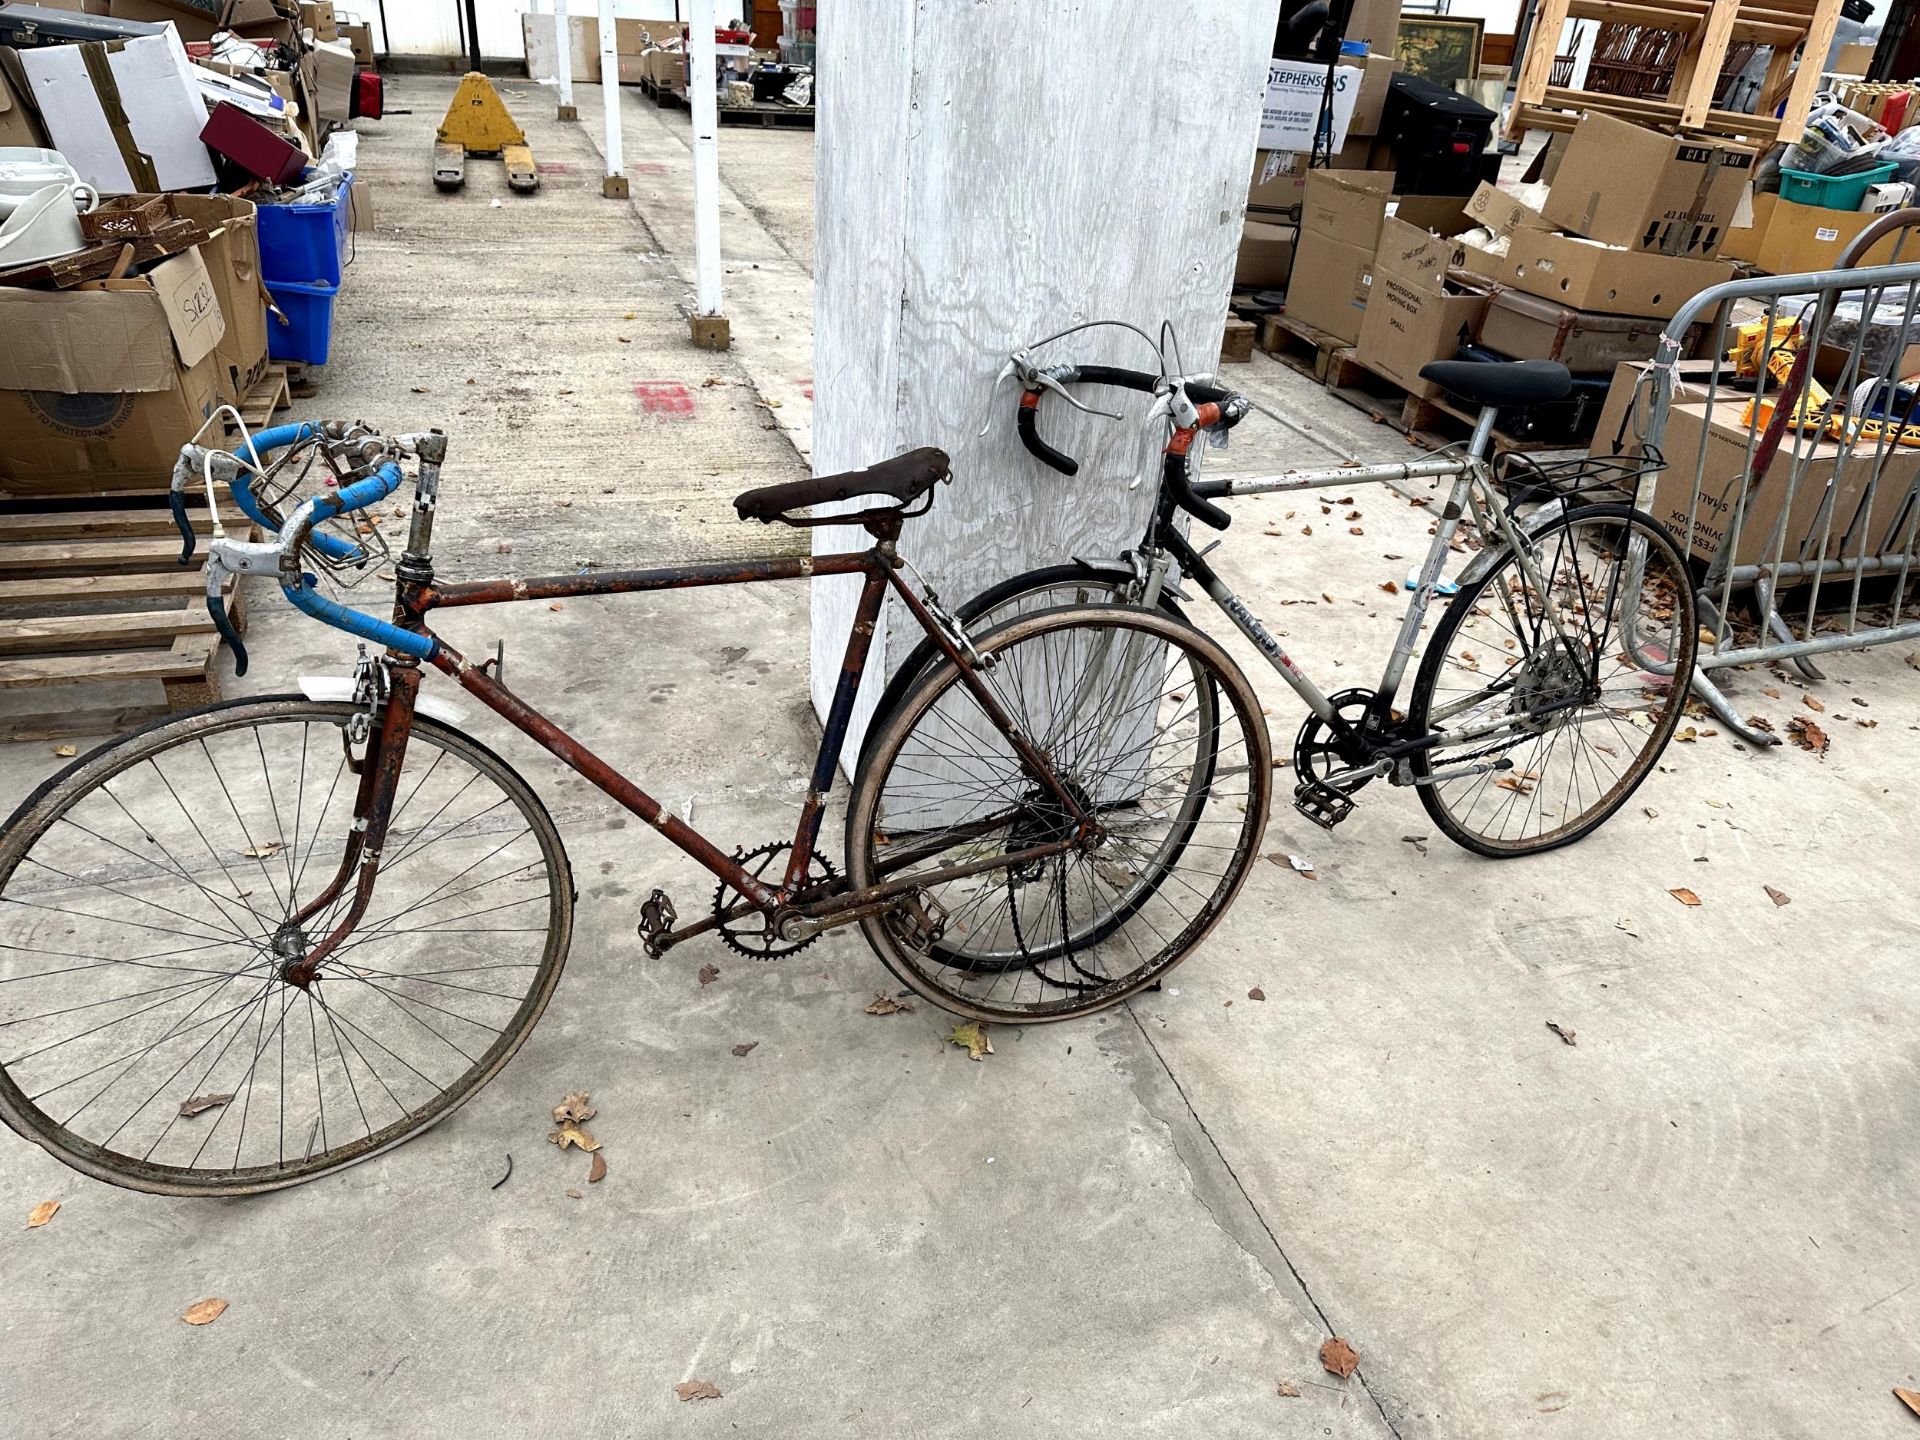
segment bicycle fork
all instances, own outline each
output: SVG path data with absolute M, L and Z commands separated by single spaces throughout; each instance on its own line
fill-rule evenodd
M 411 731 L 420 677 L 418 663 L 410 660 L 389 662 L 389 689 L 378 721 L 369 728 L 347 845 L 340 866 L 327 886 L 282 925 L 273 939 L 283 981 L 305 991 L 317 976 L 319 968 L 352 932 L 366 915 L 380 866 Z M 307 944 L 307 922 L 332 908 L 351 886 L 352 894 L 345 914 L 317 943 Z M 352 736 L 343 731 L 342 744 L 352 746 Z

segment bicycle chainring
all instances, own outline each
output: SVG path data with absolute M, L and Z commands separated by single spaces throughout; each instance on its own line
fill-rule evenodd
M 1341 755 L 1327 724 L 1316 714 L 1309 712 L 1294 742 L 1293 761 L 1298 784 L 1332 791 L 1343 796 L 1354 795 L 1374 777 L 1369 773 L 1333 782 L 1328 777 L 1353 766 L 1353 762 Z M 1337 713 L 1356 729 L 1366 731 L 1371 706 L 1377 696 L 1371 689 L 1357 687 L 1337 692 L 1329 697 Z
M 769 917 L 756 911 L 746 911 L 730 920 L 722 919 L 717 927 L 720 938 L 728 947 L 747 958 L 768 961 L 784 958 L 804 949 L 820 937 L 821 931 L 797 941 L 784 940 L 772 929 Z M 756 879 L 763 879 L 771 872 L 776 882 L 784 876 L 785 862 L 775 860 L 793 847 L 790 842 L 773 842 L 736 854 L 733 858 Z M 839 870 L 816 849 L 810 861 L 806 888 L 810 889 L 838 880 Z M 713 905 L 715 916 L 723 916 L 730 905 L 743 898 L 733 887 L 722 881 L 716 889 Z

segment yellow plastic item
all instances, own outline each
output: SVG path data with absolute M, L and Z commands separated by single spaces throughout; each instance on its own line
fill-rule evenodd
M 1732 357 L 1737 375 L 1752 379 L 1760 375 L 1764 359 L 1771 370 L 1774 356 L 1783 354 L 1789 358 L 1797 347 L 1800 336 L 1799 320 L 1775 318 L 1769 327 L 1765 320 L 1749 322 L 1736 328 Z
M 1846 441 L 1850 428 L 1854 434 L 1856 455 L 1862 447 L 1877 448 L 1887 443 L 1920 449 L 1920 427 L 1910 424 L 1895 426 L 1890 420 L 1874 417 L 1851 421 L 1841 416 L 1835 416 L 1829 429 L 1832 438 L 1842 443 Z
M 503 159 L 511 189 L 530 192 L 538 186 L 538 173 L 531 150 L 522 131 L 487 78 L 478 72 L 468 72 L 463 78 L 436 135 L 433 178 L 441 190 L 455 190 L 464 183 L 464 162 L 468 155 L 499 155 Z

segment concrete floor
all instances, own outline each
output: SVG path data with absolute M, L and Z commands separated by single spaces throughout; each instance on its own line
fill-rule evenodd
M 942 1016 L 863 1014 L 885 975 L 855 934 L 836 933 L 794 961 L 756 966 L 703 943 L 648 962 L 632 935 L 639 903 L 656 884 L 698 907 L 696 870 L 486 714 L 468 723 L 530 777 L 560 819 L 582 894 L 569 975 L 527 1049 L 476 1101 L 426 1137 L 333 1179 L 257 1200 L 193 1203 L 95 1185 L 8 1136 L 0 1144 L 0 1216 L 63 1201 L 44 1229 L 0 1228 L 0 1431 L 14 1436 L 599 1434 L 1728 1437 L 1900 1437 L 1916 1424 L 1888 1388 L 1919 1383 L 1914 1124 L 1919 1119 L 1909 842 L 1920 728 L 1914 676 L 1897 649 L 1835 658 L 1817 692 L 1837 718 L 1830 755 L 1749 752 L 1722 738 L 1676 747 L 1628 811 L 1580 847 L 1540 860 L 1491 865 L 1442 843 L 1411 796 L 1379 787 L 1330 835 L 1277 807 L 1264 849 L 1313 859 L 1318 881 L 1264 864 L 1217 933 L 1163 991 L 1089 1023 L 997 1034 L 998 1054 L 977 1065 L 941 1042 Z M 366 129 L 362 154 L 380 215 L 351 272 L 318 412 L 453 430 L 437 557 L 450 575 L 758 548 L 771 537 L 727 518 L 734 490 L 802 473 L 789 436 L 804 444 L 811 137 L 804 132 L 722 132 L 737 348 L 717 357 L 686 346 L 685 121 L 624 93 L 634 205 L 599 199 L 592 87 L 578 128 L 552 123 L 550 94 L 511 86 L 547 177 L 539 200 L 513 198 L 479 164 L 460 198 L 431 194 L 426 141 L 452 84 L 399 76 L 389 103 L 415 112 Z M 713 597 L 624 598 L 454 615 L 449 635 L 472 652 L 504 634 L 513 685 L 718 837 L 751 845 L 789 829 L 816 730 L 804 699 L 805 594 L 770 586 Z M 1373 598 L 1425 541 L 1423 513 L 1385 491 L 1357 495 L 1365 536 L 1313 521 L 1315 501 L 1242 501 L 1219 563 L 1315 674 L 1369 684 L 1394 620 Z M 262 597 L 243 692 L 345 667 L 352 646 Z M 1401 440 L 1263 359 L 1233 375 L 1254 396 L 1350 449 L 1390 455 Z M 544 1143 L 552 1103 L 590 1089 L 612 1173 L 585 1189 L 584 1164 Z M 1249 470 L 1316 458 L 1279 426 L 1248 424 L 1224 460 Z M 39 745 L 0 751 L 0 796 L 19 797 L 61 762 Z M 1763 673 L 1733 681 L 1741 709 L 1783 722 L 1799 691 Z M 1242 648 L 1284 751 L 1302 707 Z M 636 383 L 688 384 L 693 421 L 650 415 Z M 1362 1368 L 1342 1386 L 1315 1359 L 1327 1333 L 1349 1337 Z M 204 1330 L 176 1318 L 207 1295 L 232 1307 Z M 724 1398 L 682 1404 L 673 1386 L 708 1379 Z

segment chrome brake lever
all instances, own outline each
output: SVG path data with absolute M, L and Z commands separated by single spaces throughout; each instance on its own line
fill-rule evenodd
M 1041 387 L 1055 393 L 1076 409 L 1088 414 L 1116 420 L 1123 418 L 1119 412 L 1109 411 L 1080 402 L 1055 378 L 1052 372 L 1045 370 L 1035 370 L 1033 374 L 1033 381 Z

